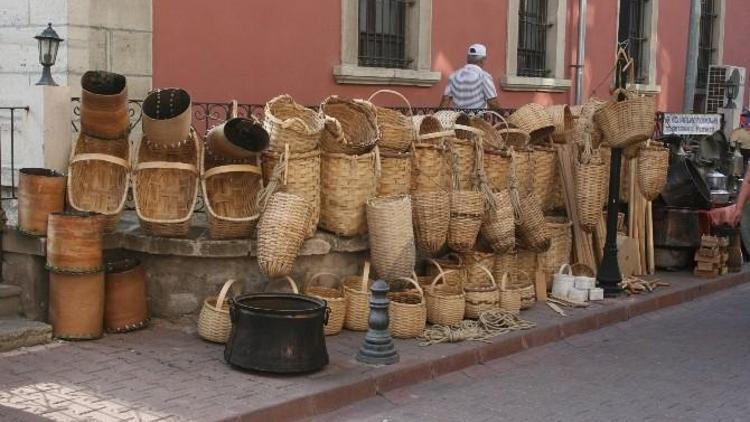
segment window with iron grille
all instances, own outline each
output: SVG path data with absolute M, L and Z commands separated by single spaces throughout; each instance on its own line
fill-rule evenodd
M 406 8 L 414 0 L 359 0 L 359 39 L 358 66 L 396 68 L 407 68 L 410 62 L 406 56 Z
M 648 84 L 649 80 L 649 69 L 648 56 L 649 52 L 647 48 L 649 39 L 647 30 L 646 19 L 646 11 L 647 3 L 651 0 L 620 0 L 618 41 L 622 44 L 626 44 L 626 50 L 634 62 L 634 71 L 635 81 L 631 81 L 638 84 Z
M 699 90 L 706 88 L 709 65 L 714 64 L 713 61 L 715 48 L 714 39 L 714 30 L 718 15 L 716 8 L 716 0 L 701 0 L 701 7 L 700 30 L 696 86 Z
M 546 77 L 551 73 L 546 64 L 547 48 L 547 32 L 551 25 L 548 22 L 547 16 L 548 6 L 548 0 L 520 0 L 518 12 L 519 16 L 518 26 L 519 30 L 517 54 L 517 75 L 529 77 Z

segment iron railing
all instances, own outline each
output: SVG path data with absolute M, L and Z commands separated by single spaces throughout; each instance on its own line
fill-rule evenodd
M 360 66 L 395 68 L 407 68 L 410 62 L 406 55 L 406 19 L 407 7 L 411 0 L 359 0 L 359 43 L 358 62 Z
M 518 22 L 519 26 L 517 57 L 517 70 L 518 76 L 537 77 L 544 77 L 548 76 L 550 72 L 546 66 L 547 44 L 547 31 L 550 26 L 548 21 L 547 12 L 547 0 L 522 0 L 519 4 L 519 18 Z
M 9 121 L 8 125 L 0 129 L 0 163 L 2 163 L 3 170 L 0 174 L 0 186 L 4 187 L 8 187 L 9 192 L 5 192 L 5 188 L 0 195 L 0 200 L 10 200 L 17 199 L 16 194 L 16 184 L 15 177 L 16 173 L 15 164 L 15 151 L 16 119 L 23 112 L 29 112 L 29 106 L 4 106 L 0 108 L 0 117 L 7 116 Z M 9 185 L 3 176 L 5 173 L 5 163 L 2 162 L 2 150 L 1 146 L 6 143 L 4 134 L 6 127 L 9 139 L 10 171 L 10 181 Z

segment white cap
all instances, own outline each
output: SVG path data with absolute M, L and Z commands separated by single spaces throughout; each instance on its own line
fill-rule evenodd
M 486 57 L 487 54 L 485 45 L 477 43 L 478 44 L 473 44 L 469 47 L 468 54 L 468 55 L 478 57 Z

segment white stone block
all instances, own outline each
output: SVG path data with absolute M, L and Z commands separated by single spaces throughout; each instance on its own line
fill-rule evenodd
M 29 22 L 29 0 L 0 0 L 0 26 L 26 26 Z
M 589 291 L 589 300 L 592 301 L 600 301 L 604 299 L 604 290 L 601 288 L 594 288 L 590 290 Z
M 53 28 L 57 31 L 57 27 L 68 24 L 68 0 L 28 0 L 29 6 L 29 24 L 33 26 L 40 26 L 39 33 L 50 21 L 53 25 Z
M 68 18 L 71 24 L 80 26 L 99 27 L 110 29 L 118 29 L 136 31 L 152 31 L 152 0 L 68 0 L 69 7 L 68 12 Z
M 72 73 L 83 73 L 89 70 L 95 69 L 100 70 L 107 69 L 108 65 L 107 54 L 107 31 L 103 29 L 71 27 L 68 32 L 67 46 L 68 60 L 68 71 Z
M 586 302 L 589 296 L 588 290 L 584 290 L 580 289 L 574 287 L 568 291 L 568 298 L 572 301 L 581 302 Z
M 152 73 L 152 38 L 150 33 L 115 31 L 111 31 L 111 38 L 110 61 L 112 65 L 111 70 L 112 71 L 129 75 L 150 76 Z

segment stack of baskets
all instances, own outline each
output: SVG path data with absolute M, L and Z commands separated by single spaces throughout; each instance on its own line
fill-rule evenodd
M 409 194 L 411 186 L 412 164 L 412 155 L 411 146 L 417 136 L 411 119 L 412 111 L 409 101 L 399 92 L 391 90 L 381 90 L 374 92 L 367 101 L 372 101 L 376 96 L 387 94 L 395 96 L 405 103 L 408 110 L 408 116 L 397 110 L 376 106 L 377 114 L 377 124 L 381 134 L 378 144 L 380 154 L 381 170 L 377 190 L 378 196 L 400 195 Z

